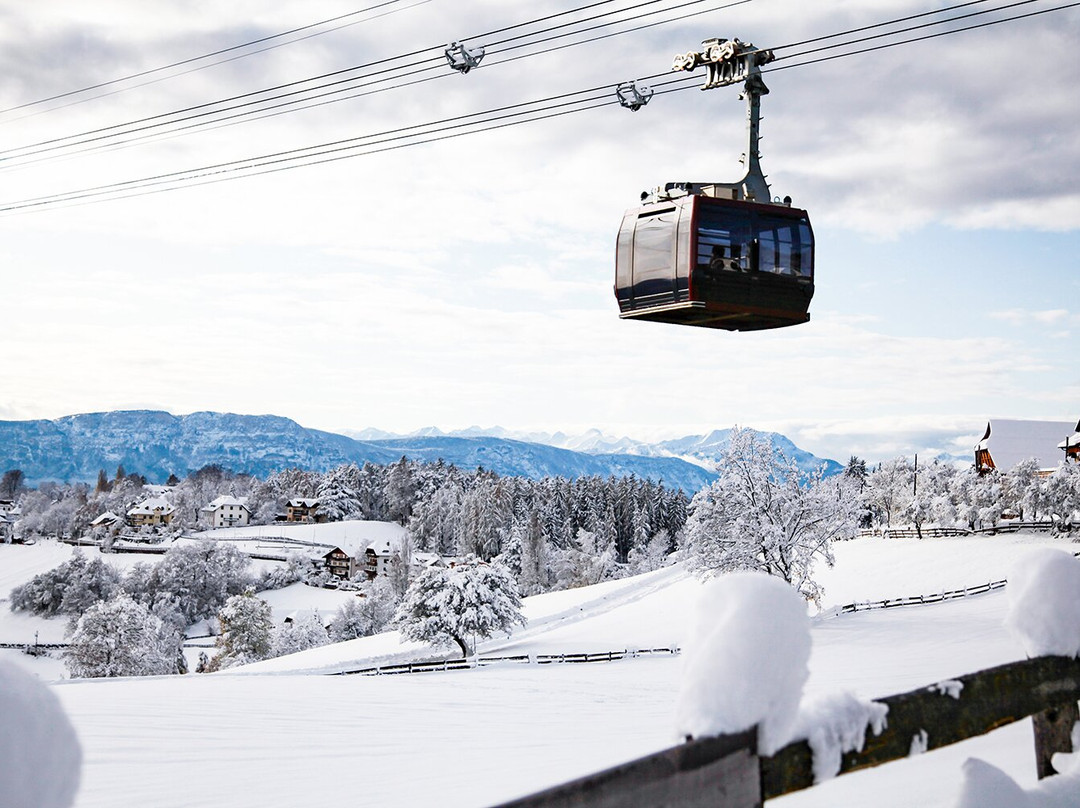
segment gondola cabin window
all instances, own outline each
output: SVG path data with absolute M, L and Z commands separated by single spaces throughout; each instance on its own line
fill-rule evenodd
M 812 239 L 809 226 L 805 223 L 779 220 L 761 216 L 758 221 L 758 270 L 777 274 L 801 277 L 809 279 L 812 275 L 813 251 Z

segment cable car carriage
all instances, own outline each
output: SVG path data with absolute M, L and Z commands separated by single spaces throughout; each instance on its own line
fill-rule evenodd
M 704 42 L 702 52 L 676 56 L 675 69 L 691 69 L 701 63 L 710 67 L 705 90 L 742 81 L 748 105 L 748 138 L 745 177 L 734 183 L 671 183 L 642 195 L 642 206 L 626 211 L 617 239 L 615 291 L 622 318 L 743 331 L 777 328 L 807 322 L 814 289 L 814 238 L 807 212 L 790 205 L 790 199 L 771 201 L 758 153 L 760 96 L 768 92 L 760 76 L 759 66 L 772 60 L 772 54 L 745 43 L 715 39 Z

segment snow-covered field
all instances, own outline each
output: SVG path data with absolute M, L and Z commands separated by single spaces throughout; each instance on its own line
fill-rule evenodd
M 594 664 L 503 664 L 471 670 L 388 676 L 333 676 L 324 674 L 387 661 L 433 657 L 422 645 L 401 646 L 393 633 L 325 647 L 220 674 L 121 680 L 56 681 L 51 686 L 69 713 L 82 742 L 85 768 L 76 806 L 167 806 L 428 805 L 470 806 L 495 804 L 674 744 L 674 714 L 683 658 L 661 655 Z M 1024 657 L 1022 648 L 1003 626 L 1006 592 L 997 591 L 952 602 L 813 619 L 808 696 L 849 689 L 862 697 L 885 696 Z M 628 580 L 528 599 L 529 626 L 512 636 L 481 643 L 480 654 L 566 653 L 684 645 L 700 585 L 675 567 Z M 1047 536 L 1024 535 L 918 540 L 861 539 L 836 546 L 837 567 L 821 571 L 828 607 L 859 600 L 901 597 L 972 586 L 1007 577 L 1012 564 L 1035 544 L 1080 549 Z M 965 759 L 977 756 L 1003 769 L 1024 786 L 1036 783 L 1031 726 L 1026 720 L 959 745 L 841 778 L 773 802 L 776 806 L 953 806 Z M 65 559 L 71 549 L 44 543 L 31 547 L 0 545 L 0 593 Z M 0 642 L 33 640 L 26 631 L 62 635 L 62 623 L 11 614 L 3 604 L 0 608 Z M 330 608 L 323 593 L 297 586 L 274 594 L 276 609 Z M 64 675 L 60 662 L 1 650 L 2 656 L 50 680 Z

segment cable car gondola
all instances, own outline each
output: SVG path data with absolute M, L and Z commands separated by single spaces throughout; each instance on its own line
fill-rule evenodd
M 622 318 L 743 331 L 778 328 L 807 322 L 814 289 L 814 240 L 808 212 L 791 206 L 790 199 L 771 201 L 757 151 L 760 96 L 768 92 L 760 76 L 759 66 L 771 60 L 773 55 L 745 43 L 715 39 L 704 42 L 702 52 L 676 56 L 676 69 L 691 69 L 698 64 L 709 65 L 709 78 L 703 90 L 744 80 L 744 95 L 748 102 L 748 142 L 745 177 L 734 183 L 670 183 L 642 196 L 642 205 L 626 211 L 617 237 L 615 290 Z

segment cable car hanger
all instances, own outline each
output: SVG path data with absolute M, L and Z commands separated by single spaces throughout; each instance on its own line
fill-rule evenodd
M 622 318 L 741 331 L 777 328 L 809 321 L 808 307 L 813 294 L 814 240 L 807 212 L 791 207 L 791 198 L 774 200 L 760 162 L 760 98 L 769 92 L 761 76 L 761 66 L 774 60 L 773 53 L 735 39 L 705 39 L 701 50 L 676 55 L 671 69 L 691 71 L 704 64 L 707 71 L 703 91 L 742 83 L 741 98 L 747 102 L 747 134 L 743 176 L 734 182 L 671 182 L 642 193 L 640 207 L 626 211 L 617 239 L 615 290 Z M 623 106 L 636 111 L 647 103 L 652 91 L 629 82 L 618 87 L 617 97 Z
M 674 56 L 672 69 L 691 72 L 703 64 L 706 68 L 706 80 L 701 89 L 706 90 L 729 86 L 742 82 L 743 88 L 740 98 L 747 101 L 747 137 L 746 150 L 739 160 L 746 168 L 743 177 L 734 183 L 669 183 L 689 193 L 700 193 L 707 196 L 719 196 L 726 190 L 732 193 L 725 198 L 763 202 L 770 202 L 770 189 L 760 164 L 760 96 L 770 93 L 761 76 L 760 66 L 773 61 L 775 57 L 773 51 L 757 49 L 751 44 L 742 42 L 736 38 L 731 40 L 712 38 L 703 41 L 701 52 L 692 51 Z M 651 192 L 661 198 L 662 192 L 659 188 Z

